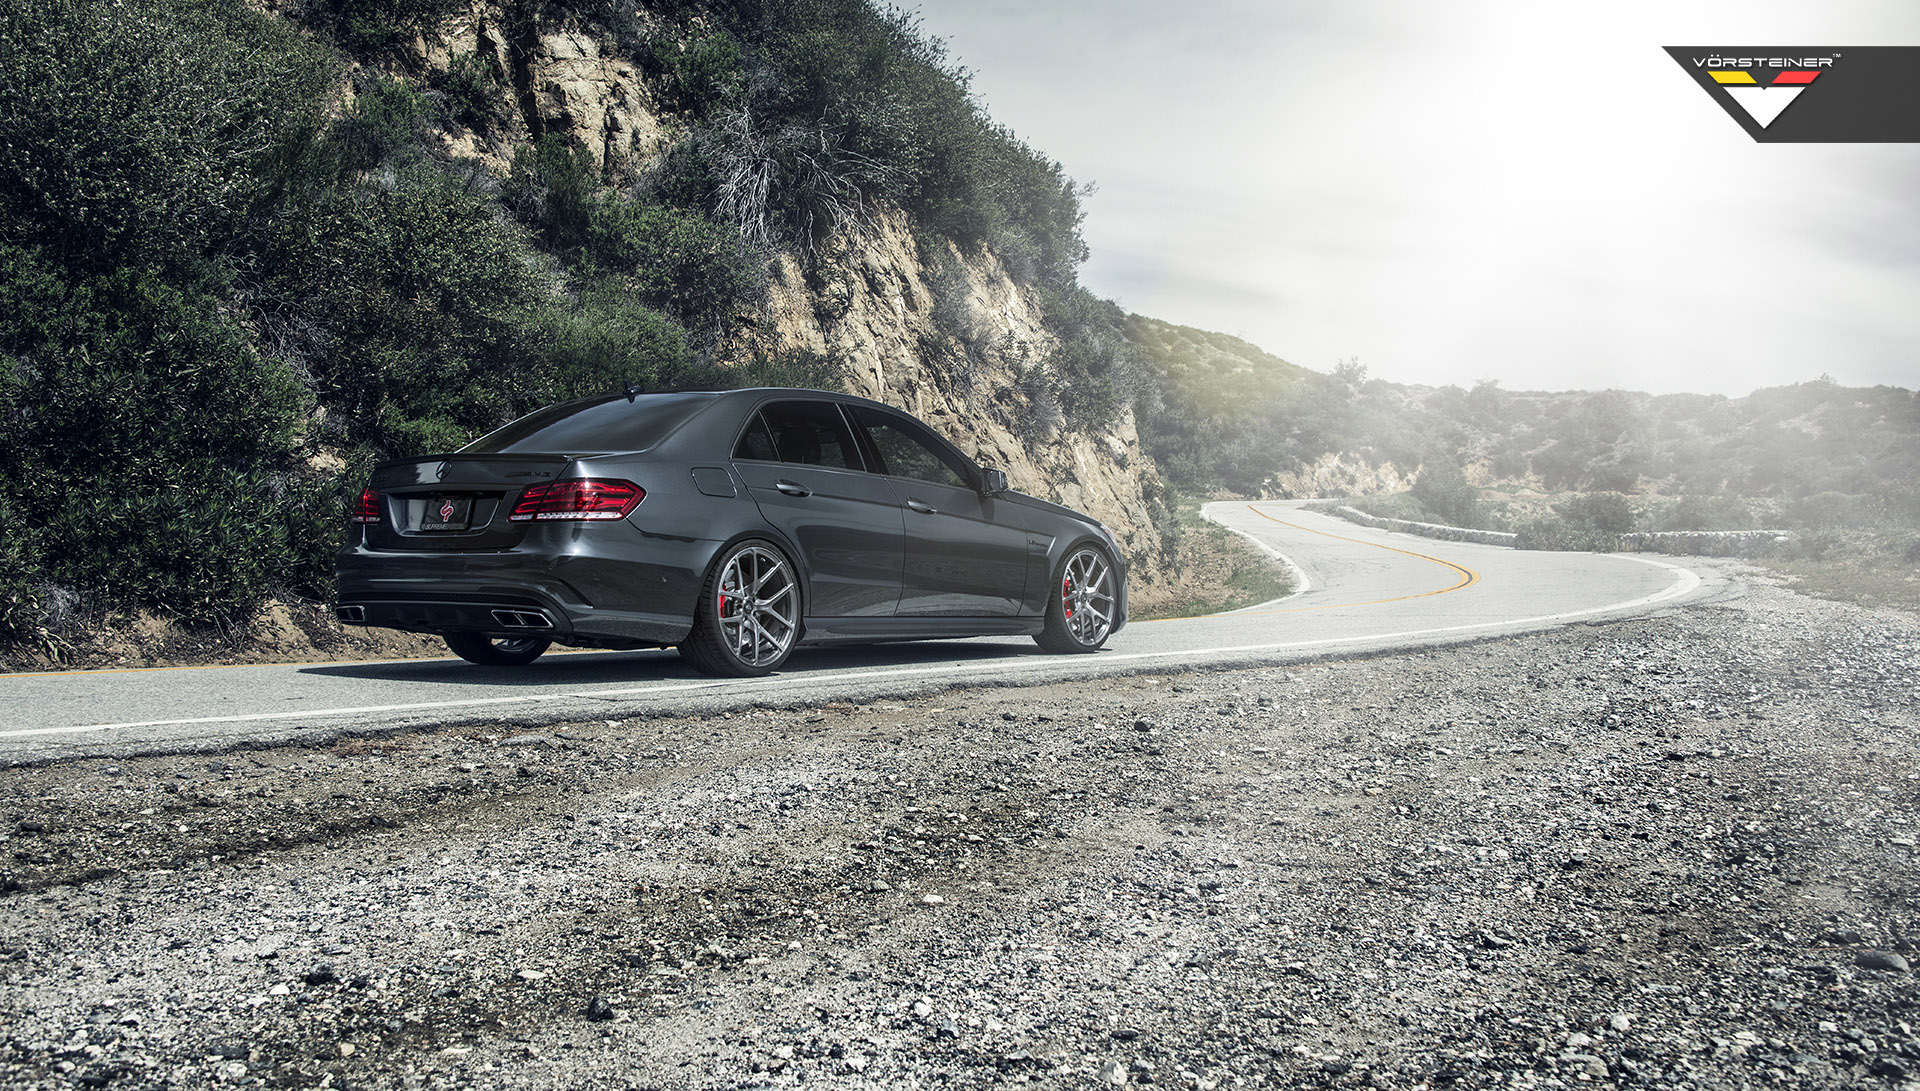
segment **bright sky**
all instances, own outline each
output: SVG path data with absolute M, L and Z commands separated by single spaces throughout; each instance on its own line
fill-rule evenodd
M 1582 4 L 1468 0 L 917 0 L 925 31 L 946 41 L 991 115 L 1098 192 L 1086 202 L 1084 285 L 1137 313 L 1245 337 L 1269 352 L 1321 372 L 1356 356 L 1375 378 L 1434 384 L 1498 380 L 1506 389 L 1627 389 L 1738 394 L 1828 374 L 1848 385 L 1920 386 L 1920 144 L 1756 144 L 1661 48 L 1667 45 L 1815 47 L 1920 44 L 1920 5 L 1908 0 L 1590 0 Z

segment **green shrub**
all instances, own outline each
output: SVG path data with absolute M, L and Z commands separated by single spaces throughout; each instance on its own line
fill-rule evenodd
M 501 197 L 508 207 L 549 246 L 562 251 L 574 251 L 589 243 L 592 233 L 591 223 L 600 179 L 590 153 L 561 134 L 549 132 L 533 147 L 521 146 L 515 149 L 508 177 L 502 185 Z
M 324 139 L 341 174 L 370 170 L 384 164 L 413 164 L 424 158 L 424 146 L 436 110 L 426 98 L 404 81 L 374 76 L 361 87 L 349 112 L 325 134 Z
M 1747 502 L 1736 496 L 1723 494 L 1710 496 L 1686 495 L 1660 518 L 1656 529 L 1666 531 L 1732 531 L 1753 529 L 1756 525 L 1754 515 Z
M 762 263 L 743 243 L 741 236 L 698 211 L 646 203 L 613 193 L 605 193 L 592 203 L 587 230 L 587 245 L 599 266 L 624 276 L 628 285 L 647 305 L 671 315 L 691 329 L 719 327 L 743 304 L 754 300 L 764 291 L 765 278 Z
M 455 8 L 458 0 L 303 0 L 299 16 L 303 22 L 327 33 L 349 51 L 369 54 L 393 51 Z
M 497 98 L 504 81 L 497 58 L 491 53 L 475 50 L 456 55 L 452 59 L 439 87 L 446 97 L 448 113 L 455 121 L 472 129 L 484 131 L 499 120 L 499 105 Z
M 1618 535 L 1630 532 L 1634 529 L 1636 516 L 1632 505 L 1626 496 L 1617 493 L 1605 492 L 1579 495 L 1553 507 L 1556 512 L 1571 523 L 1588 527 L 1601 534 Z
M 1554 506 L 1554 514 L 1522 525 L 1517 532 L 1516 547 L 1522 549 L 1551 550 L 1579 550 L 1606 552 L 1620 549 L 1620 536 L 1633 530 L 1635 516 L 1632 506 L 1626 497 L 1615 493 L 1597 493 L 1578 496 Z
M 124 265 L 152 265 L 199 277 L 205 256 L 244 228 L 264 187 L 257 169 L 267 151 L 283 140 L 311 130 L 336 69 L 326 53 L 278 20 L 262 16 L 239 0 L 10 0 L 0 26 L 0 237 L 32 247 L 61 265 L 98 272 Z
M 701 115 L 738 94 L 744 77 L 742 52 L 738 41 L 724 30 L 699 35 L 684 43 L 667 34 L 653 36 L 644 44 L 643 55 L 651 72 L 656 75 L 663 93 L 682 109 Z
M 863 230 L 878 207 L 891 203 L 907 209 L 921 229 L 967 246 L 990 244 L 1019 280 L 1070 287 L 1074 268 L 1085 259 L 1078 190 L 1059 167 L 983 116 L 970 96 L 965 71 L 949 65 L 941 44 L 922 33 L 915 15 L 860 0 L 730 0 L 713 6 L 720 33 L 684 24 L 676 42 L 659 36 L 647 51 L 675 95 L 699 120 L 694 132 L 669 155 L 657 181 L 661 200 L 718 211 L 757 245 L 788 245 L 807 253 L 835 231 Z
M 287 475 L 281 513 L 287 554 L 273 575 L 274 589 L 312 601 L 329 602 L 334 596 L 334 564 L 350 511 L 377 460 L 372 451 L 363 448 L 347 461 L 346 467 L 336 472 L 303 471 Z
M 389 186 L 359 186 L 337 191 L 286 214 L 267 279 L 281 305 L 273 315 L 277 328 L 304 329 L 303 366 L 347 444 L 369 444 L 388 456 L 449 449 L 527 410 L 552 380 L 542 362 L 543 312 L 556 304 L 528 236 L 501 217 L 490 196 L 445 173 L 424 166 L 399 172 Z
M 1350 498 L 1348 502 L 1355 509 L 1381 518 L 1406 520 L 1416 522 L 1442 522 L 1431 510 L 1410 492 L 1376 494 Z
M 1122 315 L 1117 306 L 1074 284 L 1064 290 L 1040 289 L 1043 320 L 1058 342 L 1045 363 L 1051 382 L 1050 396 L 1056 400 L 1065 423 L 1074 430 L 1091 431 L 1112 423 L 1129 404 L 1137 388 L 1138 375 L 1134 355 L 1121 330 Z
M 286 371 L 259 356 L 209 301 L 182 291 L 152 273 L 136 270 L 70 280 L 21 250 L 0 249 L 0 347 L 12 378 L 0 391 L 0 413 L 11 425 L 0 460 L 15 514 L 32 524 L 40 576 L 108 601 L 152 606 L 197 623 L 231 621 L 250 611 L 283 558 L 282 497 L 271 485 L 273 468 L 286 457 L 303 408 L 302 392 Z
M 646 390 L 684 384 L 694 368 L 683 330 L 669 319 L 635 300 L 610 280 L 581 291 L 576 306 L 549 312 L 544 337 L 553 383 L 541 391 L 537 401 L 552 402 L 622 389 L 628 381 Z
M 1787 517 L 1795 526 L 1821 530 L 1879 527 L 1886 522 L 1885 505 L 1877 496 L 1855 495 L 1829 490 L 1791 500 L 1786 506 Z
M 34 545 L 34 527 L 16 514 L 4 496 L 0 494 L 0 644 L 24 644 L 45 647 L 51 636 L 43 622 L 38 557 Z
M 107 601 L 152 606 L 193 625 L 237 625 L 245 620 L 276 583 L 287 559 L 285 500 L 271 476 L 219 469 L 192 473 L 184 466 L 177 481 L 165 482 L 101 472 L 83 489 L 66 490 L 58 507 L 44 519 L 42 534 L 58 546 L 44 555 L 44 570 L 50 579 Z
M 782 386 L 822 389 L 841 389 L 845 383 L 848 364 L 842 355 L 802 348 L 773 353 L 757 352 L 744 361 L 719 370 L 715 385 L 727 387 Z
M 1432 517 L 1429 521 L 1451 526 L 1473 528 L 1481 525 L 1478 509 L 1478 490 L 1468 483 L 1462 470 L 1450 460 L 1436 457 L 1426 461 L 1410 491 Z

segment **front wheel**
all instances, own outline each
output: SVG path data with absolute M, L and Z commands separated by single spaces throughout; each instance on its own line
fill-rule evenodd
M 696 606 L 694 625 L 686 641 L 679 645 L 680 654 L 696 669 L 712 675 L 742 677 L 767 675 L 786 661 L 798 636 L 801 614 L 800 589 L 791 565 L 777 548 L 766 541 L 748 540 L 729 549 L 713 567 Z
M 1083 546 L 1071 554 L 1061 567 L 1048 602 L 1044 630 L 1033 638 L 1042 649 L 1055 653 L 1089 653 L 1102 646 L 1111 632 L 1118 601 L 1117 577 L 1111 563 L 1103 552 L 1093 546 Z
M 477 633 L 459 632 L 442 634 L 444 641 L 456 655 L 474 664 L 486 666 L 520 666 L 530 663 L 541 656 L 552 645 L 550 640 L 530 637 L 520 638 L 496 638 Z

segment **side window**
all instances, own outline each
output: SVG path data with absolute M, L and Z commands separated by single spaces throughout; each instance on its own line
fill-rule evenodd
M 853 438 L 836 406 L 827 402 L 792 401 L 773 403 L 761 408 L 759 426 L 749 428 L 736 451 L 735 457 L 764 459 L 788 463 L 857 470 L 864 469 Z
M 738 459 L 768 461 L 777 461 L 776 449 L 772 436 L 762 415 L 756 412 L 736 446 L 732 457 Z
M 853 407 L 852 411 L 882 460 L 881 471 L 892 475 L 960 488 L 972 488 L 971 483 L 964 469 L 955 463 L 951 454 L 938 445 L 919 427 L 904 419 L 862 407 Z

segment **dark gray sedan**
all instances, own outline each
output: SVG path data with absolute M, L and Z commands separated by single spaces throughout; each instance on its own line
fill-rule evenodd
M 1111 533 L 1092 517 L 1008 489 L 1004 471 L 981 467 L 912 416 L 870 400 L 812 389 L 746 390 L 613 395 L 558 404 L 515 421 L 452 454 L 391 461 L 378 466 L 356 505 L 351 533 L 337 560 L 339 616 L 343 621 L 441 635 L 459 656 L 484 665 L 528 664 L 554 643 L 603 648 L 677 647 L 697 669 L 719 675 L 762 675 L 779 667 L 797 645 L 1029 634 L 1048 652 L 1092 652 L 1126 622 L 1125 562 Z

